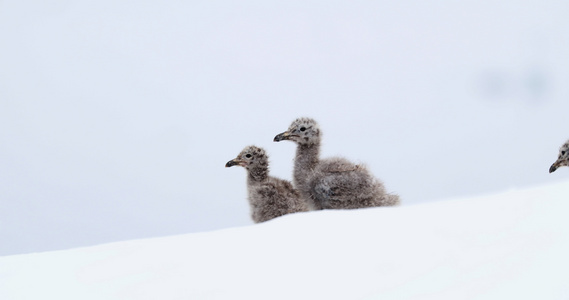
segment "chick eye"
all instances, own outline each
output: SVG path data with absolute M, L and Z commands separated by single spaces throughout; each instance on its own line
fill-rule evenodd
M 301 126 L 300 131 L 304 132 L 306 129 L 305 127 L 302 127 Z
M 250 158 L 253 156 L 250 154 L 246 154 L 245 156 L 246 158 Z
M 561 154 L 564 155 L 565 155 L 565 151 L 561 151 Z

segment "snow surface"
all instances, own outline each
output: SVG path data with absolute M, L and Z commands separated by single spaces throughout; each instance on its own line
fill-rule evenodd
M 91 247 L 34 254 L 0 257 L 0 299 L 16 300 L 35 299 L 321 299 L 569 299 L 569 217 L 569 180 L 558 183 L 530 189 L 514 190 L 490 196 L 388 208 L 378 208 L 347 211 L 324 211 L 294 214 L 256 225 L 210 232 L 114 243 Z

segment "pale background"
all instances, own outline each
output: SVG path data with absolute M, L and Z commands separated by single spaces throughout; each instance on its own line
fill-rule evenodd
M 295 145 L 271 140 L 298 116 L 310 116 L 320 122 L 324 135 L 322 156 L 340 155 L 367 164 L 392 192 L 400 193 L 404 205 L 489 193 L 566 179 L 569 175 L 567 168 L 547 174 L 560 146 L 569 136 L 566 115 L 569 109 L 569 2 L 563 1 L 289 1 L 282 3 L 255 1 L 67 1 L 8 0 L 0 2 L 0 255 L 56 250 L 122 240 L 203 231 L 251 224 L 246 199 L 245 171 L 237 168 L 225 169 L 224 164 L 251 143 L 265 148 L 270 155 L 272 175 L 290 180 Z

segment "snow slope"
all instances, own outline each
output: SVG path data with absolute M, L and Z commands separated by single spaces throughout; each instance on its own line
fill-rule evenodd
M 123 242 L 62 251 L 0 257 L 0 299 L 239 299 L 568 299 L 569 247 L 569 218 L 565 217 L 569 209 L 569 181 L 536 188 L 511 191 L 496 195 L 391 208 L 312 212 L 286 216 L 263 224 L 204 233 Z

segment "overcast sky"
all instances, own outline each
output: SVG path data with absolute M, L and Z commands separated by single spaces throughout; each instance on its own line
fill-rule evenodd
M 315 117 L 323 132 L 322 156 L 338 155 L 366 164 L 391 192 L 399 193 L 404 205 L 496 192 L 566 179 L 569 169 L 547 174 L 560 146 L 569 136 L 565 115 L 569 108 L 569 1 L 396 1 L 289 1 L 279 4 L 257 1 L 57 1 L 0 1 L 0 241 L 0 255 L 70 248 L 120 240 L 196 232 L 251 224 L 246 197 L 245 171 L 238 168 L 225 169 L 223 165 L 252 143 L 268 150 L 272 175 L 290 180 L 295 144 L 271 142 L 298 116 Z

